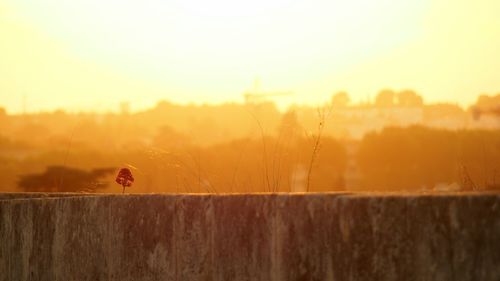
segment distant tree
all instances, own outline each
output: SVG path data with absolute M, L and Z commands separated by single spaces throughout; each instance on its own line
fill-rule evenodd
M 500 106 L 500 94 L 498 94 L 495 96 L 491 96 L 484 94 L 483 94 L 479 96 L 475 105 L 477 107 L 484 109 L 496 108 L 496 107 Z
M 476 186 L 478 190 L 494 189 L 499 186 L 497 173 L 500 169 L 500 163 L 495 159 L 500 159 L 500 132 L 494 131 L 471 130 L 457 131 L 435 129 L 419 126 L 414 126 L 406 128 L 386 128 L 381 131 L 367 134 L 361 142 L 356 160 L 362 174 L 362 187 L 367 189 L 374 190 L 413 190 L 432 189 L 441 184 L 461 183 L 470 186 Z
M 89 172 L 82 170 L 61 166 L 49 166 L 43 174 L 31 174 L 23 175 L 18 182 L 18 187 L 26 192 L 74 192 L 83 191 L 94 192 L 98 189 L 104 189 L 109 183 L 100 181 L 105 176 L 114 172 L 115 168 L 101 168 L 92 170 Z
M 342 190 L 345 186 L 343 176 L 347 166 L 347 153 L 344 145 L 336 139 L 326 136 L 321 139 L 320 149 L 315 152 L 311 149 L 314 145 L 315 139 L 305 137 L 300 140 L 299 141 L 295 150 L 295 157 L 298 157 L 298 161 L 307 169 L 311 159 L 311 154 L 316 153 L 312 168 L 310 175 L 309 191 L 321 192 Z M 307 178 L 306 176 L 305 181 L 306 186 L 304 186 L 307 190 Z
M 391 107 L 395 105 L 395 103 L 396 95 L 394 91 L 389 89 L 383 89 L 385 90 L 381 90 L 376 97 L 375 104 L 376 106 L 381 107 Z
M 474 119 L 480 119 L 481 115 L 486 114 L 490 114 L 500 116 L 500 93 L 495 96 L 490 96 L 483 94 L 478 97 L 476 104 L 471 107 L 470 109 L 472 112 Z
M 347 92 L 343 91 L 339 91 L 341 92 L 338 92 L 332 96 L 331 103 L 333 107 L 340 108 L 346 107 L 350 102 L 350 98 Z
M 416 93 L 415 91 L 411 90 L 404 90 L 400 92 L 399 92 L 397 96 L 398 101 L 398 105 L 406 107 L 418 107 L 423 105 L 423 98 Z
M 301 127 L 300 123 L 299 123 L 296 111 L 292 110 L 290 110 L 283 114 L 280 123 L 278 127 L 278 134 L 282 134 L 283 136 L 284 137 L 289 138 L 299 131 L 300 131 Z

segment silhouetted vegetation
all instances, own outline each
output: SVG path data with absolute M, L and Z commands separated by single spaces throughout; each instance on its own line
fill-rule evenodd
M 115 181 L 123 187 L 123 189 L 122 193 L 125 193 L 125 189 L 126 187 L 130 187 L 134 181 L 133 175 L 132 175 L 131 171 L 127 168 L 121 168 L 119 172 L 115 180 Z
M 30 174 L 21 176 L 18 185 L 23 191 L 30 192 L 48 191 L 53 192 L 93 192 L 106 187 L 108 183 L 99 180 L 107 175 L 113 173 L 114 168 L 105 168 L 95 169 L 89 172 L 77 169 L 60 166 L 49 166 L 45 172 L 41 174 Z
M 455 183 L 459 184 L 461 188 L 482 190 L 489 189 L 500 189 L 500 160 L 500 131 L 453 131 L 433 129 L 415 126 L 408 128 L 386 128 L 382 132 L 368 134 L 361 143 L 358 157 L 362 178 L 361 186 L 365 189 L 388 190 L 400 191 L 405 190 L 434 190 L 439 184 L 444 188 Z M 469 178 L 472 182 L 464 182 L 464 177 Z
M 97 167 L 128 167 L 134 175 L 135 181 L 132 192 L 254 192 L 299 191 L 317 191 L 360 190 L 479 190 L 498 189 L 500 165 L 496 159 L 500 159 L 499 121 L 492 112 L 498 102 L 497 97 L 480 96 L 476 105 L 467 111 L 454 104 L 423 104 L 421 97 L 413 91 L 382 90 L 372 104 L 352 104 L 346 92 L 337 92 L 326 106 L 332 111 L 319 119 L 316 107 L 294 106 L 284 113 L 280 113 L 273 103 L 263 101 L 248 104 L 202 105 L 178 105 L 161 101 L 156 107 L 142 112 L 117 114 L 67 113 L 61 110 L 49 113 L 12 115 L 0 110 L 0 178 L 2 190 L 120 192 L 116 185 L 108 186 L 104 184 L 115 180 L 109 170 L 93 170 Z M 483 108 L 481 118 L 474 119 L 474 108 Z

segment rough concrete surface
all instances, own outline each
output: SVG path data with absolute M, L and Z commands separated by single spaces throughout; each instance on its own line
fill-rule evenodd
M 4 193 L 0 192 L 0 200 L 22 199 L 37 198 L 58 197 L 68 197 L 89 196 L 99 196 L 99 194 L 91 193 L 54 193 L 32 192 L 6 192 Z
M 313 193 L 309 194 L 199 195 L 119 195 L 81 196 L 74 194 L 32 194 L 0 195 L 0 281 L 23 280 L 346 280 L 487 280 L 500 281 L 500 194 L 401 195 Z

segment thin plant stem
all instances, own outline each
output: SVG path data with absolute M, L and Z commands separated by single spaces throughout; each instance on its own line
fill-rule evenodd
M 325 120 L 326 118 L 325 110 L 323 109 L 319 109 L 318 107 L 317 113 L 318 111 L 319 122 L 318 127 L 318 131 L 316 136 L 313 136 L 314 142 L 314 144 L 311 156 L 309 163 L 308 171 L 307 175 L 306 192 L 309 192 L 310 188 L 310 183 L 314 162 L 317 157 L 318 152 L 319 153 L 321 138 L 323 133 Z
M 264 130 L 261 123 L 257 117 L 252 113 L 250 111 L 250 113 L 257 123 L 261 133 L 261 137 L 263 146 L 263 151 L 264 153 L 263 158 L 266 183 L 267 183 L 267 190 L 265 190 L 271 192 L 271 186 L 270 182 L 268 166 L 267 155 L 267 150 L 266 146 L 265 135 Z

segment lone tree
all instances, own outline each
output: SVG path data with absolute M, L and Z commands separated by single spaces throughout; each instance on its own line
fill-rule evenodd
M 398 104 L 399 106 L 410 107 L 419 107 L 423 105 L 423 98 L 414 91 L 412 90 L 403 90 L 397 94 Z
M 121 168 L 116 178 L 116 182 L 121 185 L 122 185 L 123 189 L 122 193 L 126 192 L 125 191 L 125 187 L 127 187 L 131 186 L 134 181 L 134 179 L 131 172 L 128 168 Z
M 95 192 L 96 190 L 105 188 L 109 183 L 100 180 L 107 175 L 113 173 L 114 168 L 104 168 L 94 169 L 89 172 L 88 171 L 62 166 L 49 166 L 44 173 L 38 174 L 32 174 L 22 175 L 18 183 L 19 188 L 26 192 L 75 192 L 82 191 Z
M 376 97 L 375 101 L 375 105 L 378 107 L 393 107 L 395 104 L 396 97 L 396 93 L 392 90 L 388 89 L 384 89 L 379 92 Z
M 331 99 L 331 105 L 336 108 L 344 108 L 348 106 L 350 102 L 350 98 L 346 91 L 340 91 L 333 95 Z

